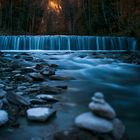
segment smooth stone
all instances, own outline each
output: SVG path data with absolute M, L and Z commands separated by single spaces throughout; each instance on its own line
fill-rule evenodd
M 5 85 L 4 84 L 0 84 L 0 89 L 5 87 Z
M 116 118 L 116 119 L 113 120 L 113 129 L 112 133 L 113 137 L 117 140 L 121 140 L 123 137 L 125 133 L 125 127 L 121 120 L 120 120 Z
M 1 126 L 7 123 L 8 121 L 8 113 L 6 111 L 2 110 L 0 110 L 0 126 Z
M 49 102 L 58 102 L 58 100 L 52 95 L 40 94 L 41 95 L 37 95 L 36 98 L 48 101 Z
M 92 101 L 98 103 L 104 104 L 105 102 L 105 100 L 104 99 L 100 99 L 95 97 L 92 97 Z
M 48 108 L 38 107 L 40 108 L 32 108 L 27 110 L 27 118 L 30 120 L 35 121 L 39 121 L 43 122 L 49 119 L 56 111 L 52 109 Z
M 1 99 L 0 101 L 0 109 L 2 109 L 3 105 L 3 101 Z
M 16 92 L 17 95 L 23 96 L 25 93 L 23 92 Z
M 42 85 L 40 88 L 41 90 L 39 91 L 43 94 L 48 94 L 46 93 L 51 94 L 58 94 L 63 92 L 64 90 L 61 88 L 60 88 L 53 86 L 46 85 Z
M 104 99 L 104 94 L 100 92 L 96 92 L 95 94 L 94 92 L 94 97 L 100 99 Z
M 4 97 L 5 96 L 7 92 L 2 89 L 0 89 L 0 99 Z
M 107 118 L 108 119 L 114 119 L 116 117 L 116 113 L 112 107 L 106 102 L 104 104 L 95 102 L 91 102 L 89 105 L 89 107 L 95 114 L 100 116 L 103 117 Z
M 103 118 L 99 117 L 92 113 L 90 112 L 86 112 L 88 113 L 84 113 L 80 115 L 75 119 L 75 123 L 77 127 L 89 130 L 93 132 L 106 133 L 111 132 L 113 130 L 113 126 L 112 122 Z
M 47 102 L 45 100 L 39 99 L 30 99 L 30 103 L 33 104 L 46 104 Z
M 29 106 L 30 104 L 29 100 L 24 97 L 20 95 L 15 94 L 17 93 L 10 92 L 8 94 L 7 92 L 6 99 L 11 103 L 17 105 Z
M 18 91 L 23 90 L 24 90 L 28 87 L 24 86 L 18 86 L 17 89 Z
M 29 75 L 32 79 L 33 77 L 33 80 L 38 81 L 43 81 L 44 79 L 44 77 L 39 73 L 38 73 L 32 72 L 34 73 L 30 73 Z

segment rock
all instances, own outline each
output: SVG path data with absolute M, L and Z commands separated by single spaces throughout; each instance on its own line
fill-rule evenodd
M 104 104 L 105 102 L 105 100 L 103 99 L 99 99 L 95 97 L 92 97 L 92 101 L 96 103 Z
M 21 74 L 16 74 L 14 77 L 15 80 L 17 81 L 28 82 L 33 80 L 29 77 Z
M 57 132 L 54 134 L 54 140 L 98 140 L 95 135 L 94 137 L 91 133 L 77 129 L 71 129 L 69 130 L 68 130 Z
M 46 104 L 47 102 L 45 100 L 39 99 L 30 99 L 30 103 L 33 104 Z
M 4 97 L 5 96 L 7 92 L 2 89 L 0 89 L 0 99 Z
M 29 100 L 24 97 L 20 95 L 18 95 L 12 92 L 8 92 L 10 93 L 7 93 L 6 97 L 9 102 L 16 105 L 29 106 L 30 104 Z
M 22 96 L 26 93 L 23 92 L 16 92 L 15 94 Z
M 36 98 L 48 101 L 49 102 L 58 102 L 58 100 L 52 95 L 40 94 L 41 95 L 37 95 Z
M 7 123 L 8 121 L 8 113 L 6 111 L 2 110 L 0 110 L 0 126 L 1 126 Z
M 63 90 L 62 88 L 54 87 L 47 85 L 42 85 L 40 88 L 40 90 L 41 88 L 40 93 L 44 94 L 48 93 L 49 94 L 58 94 L 64 91 Z
M 21 68 L 21 65 L 19 60 L 13 60 L 12 62 L 11 60 L 10 66 L 11 64 L 11 68 L 15 69 L 13 70 L 18 70 L 16 69 Z
M 24 73 L 34 72 L 37 71 L 33 69 L 33 67 L 24 67 L 20 70 Z
M 107 118 L 108 119 L 114 119 L 116 116 L 116 114 L 114 110 L 108 103 L 104 102 L 104 105 L 103 103 L 91 102 L 89 105 L 89 107 L 95 114 L 100 116 L 103 117 Z
M 3 101 L 1 99 L 0 101 L 0 109 L 2 109 L 3 105 Z
M 42 74 L 46 76 L 56 75 L 55 74 L 55 69 L 54 68 L 50 68 L 49 66 L 45 68 L 41 71 L 41 75 Z
M 24 86 L 18 86 L 17 89 L 19 91 L 24 90 L 28 87 Z
M 104 99 L 104 94 L 100 92 L 96 92 L 94 95 L 94 97 L 100 99 Z
M 5 87 L 5 85 L 4 84 L 0 84 L 0 89 Z
M 86 112 L 88 113 L 84 113 L 78 116 L 75 120 L 75 122 L 76 126 L 81 128 L 89 130 L 93 132 L 106 133 L 111 132 L 113 130 L 113 126 L 112 122 L 103 118 L 97 116 L 90 112 Z
M 27 118 L 30 120 L 35 121 L 39 121 L 43 122 L 47 120 L 54 114 L 55 114 L 55 110 L 48 108 L 30 108 L 32 109 L 28 109 L 27 112 Z
M 116 119 L 113 120 L 113 129 L 112 133 L 113 137 L 117 140 L 121 140 L 123 137 L 125 133 L 125 127 L 122 122 L 122 121 L 116 118 Z
M 36 64 L 36 66 L 34 68 L 37 70 L 41 70 L 45 67 L 44 66 L 43 64 Z
M 48 77 L 50 78 L 48 79 L 53 80 L 74 80 L 74 78 L 72 77 L 66 77 L 55 75 L 53 75 Z
M 103 93 L 99 92 L 96 92 L 92 98 L 93 101 L 95 102 L 104 104 L 105 102 Z
M 38 73 L 32 72 L 34 73 L 30 73 L 29 76 L 35 81 L 44 81 L 44 77 L 39 73 Z

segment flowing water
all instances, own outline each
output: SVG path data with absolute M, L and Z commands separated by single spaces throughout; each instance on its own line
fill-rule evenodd
M 69 36 L 59 35 L 61 36 L 55 35 L 57 36 L 0 36 L 0 49 L 3 50 L 129 50 L 136 50 L 137 48 L 137 42 L 135 38 L 127 37 L 117 37 L 105 36 L 101 37 L 95 36 Z
M 84 112 L 89 111 L 88 105 L 94 92 L 100 91 L 104 93 L 107 101 L 111 104 L 116 111 L 119 118 L 123 121 L 126 126 L 128 134 L 131 140 L 138 140 L 140 137 L 139 131 L 140 129 L 140 94 L 140 66 L 133 64 L 127 64 L 117 60 L 104 58 L 105 59 L 97 58 L 95 59 L 91 53 L 77 53 L 79 52 L 73 53 L 65 53 L 61 52 L 57 53 L 56 52 L 52 53 L 47 53 L 40 52 L 36 53 L 32 53 L 34 57 L 43 59 L 50 63 L 54 63 L 59 65 L 58 69 L 56 74 L 61 75 L 72 76 L 77 80 L 63 81 L 64 82 L 56 81 L 51 81 L 50 84 L 55 85 L 62 83 L 67 84 L 69 88 L 68 88 L 67 92 L 61 95 L 63 98 L 61 102 L 55 105 L 56 110 L 57 108 L 57 113 L 55 118 L 48 122 L 43 124 L 37 123 L 32 123 L 23 118 L 20 119 L 21 124 L 20 128 L 14 129 L 10 129 L 6 128 L 2 129 L 0 133 L 1 137 L 7 140 L 29 140 L 33 137 L 47 137 L 47 140 L 50 140 L 50 135 L 57 131 L 61 130 L 65 130 L 74 125 L 74 120 L 77 115 Z

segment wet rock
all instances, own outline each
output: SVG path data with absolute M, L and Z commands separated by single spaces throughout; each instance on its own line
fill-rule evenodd
M 40 93 L 45 94 L 58 94 L 63 92 L 64 90 L 61 88 L 51 86 L 47 85 L 44 85 L 40 87 L 41 91 L 40 89 Z
M 46 76 L 56 75 L 55 74 L 55 69 L 54 68 L 46 67 L 48 68 L 44 68 L 41 72 L 41 74 L 45 75 Z
M 47 102 L 45 100 L 39 99 L 31 99 L 29 100 L 31 104 L 46 104 Z
M 15 89 L 11 86 L 6 86 L 5 89 L 7 91 L 8 91 Z
M 72 77 L 66 77 L 55 75 L 53 75 L 48 77 L 50 78 L 48 79 L 53 80 L 74 80 L 74 78 Z
M 32 68 L 34 67 L 24 67 L 20 70 L 24 73 L 36 72 L 34 71 L 37 71 Z
M 38 73 L 32 72 L 34 73 L 30 73 L 29 76 L 35 81 L 44 81 L 44 77 L 39 73 Z
M 54 134 L 54 140 L 99 140 L 96 138 L 97 137 L 92 135 L 88 132 L 77 129 L 72 129 L 68 130 L 57 132 Z
M 29 100 L 24 97 L 20 95 L 18 95 L 12 92 L 8 92 L 10 93 L 7 93 L 6 98 L 9 102 L 16 105 L 19 105 L 22 106 L 20 105 L 25 106 L 29 106 L 30 104 Z
M 30 108 L 32 109 L 28 109 L 27 112 L 27 118 L 32 121 L 39 121 L 43 122 L 48 120 L 54 113 L 55 115 L 55 110 L 48 108 Z
M 3 105 L 3 101 L 1 99 L 0 101 L 0 109 L 2 109 Z
M 0 90 L 0 99 L 4 97 L 5 96 L 7 92 L 5 90 L 1 89 Z
M 10 66 L 11 64 L 11 68 L 15 69 L 15 70 L 22 67 L 20 61 L 18 60 L 13 60 L 12 62 L 11 60 Z
M 103 117 L 107 118 L 108 119 L 114 119 L 116 116 L 116 114 L 114 110 L 109 104 L 105 102 L 103 105 L 103 103 L 91 102 L 89 105 L 89 107 L 95 114 L 100 116 Z
M 88 113 L 84 113 L 80 115 L 75 119 L 75 123 L 77 127 L 89 130 L 93 132 L 106 133 L 111 132 L 113 130 L 113 126 L 112 122 L 103 118 L 97 116 L 90 112 L 86 112 Z
M 40 63 L 41 64 L 36 64 L 36 66 L 34 68 L 37 70 L 42 70 L 44 67 L 44 65 Z
M 58 102 L 58 98 L 57 100 L 53 95 L 39 94 L 41 95 L 37 95 L 36 98 L 48 101 L 49 102 Z
M 17 73 L 14 77 L 14 78 L 16 81 L 20 81 L 25 82 L 31 81 L 33 80 L 29 77 L 24 75 L 18 74 Z
M 117 140 L 121 140 L 123 137 L 125 133 L 125 127 L 121 120 L 120 120 L 116 118 L 116 119 L 113 120 L 113 129 L 112 133 L 113 137 Z
M 28 87 L 24 86 L 18 86 L 17 89 L 19 91 L 24 90 Z
M 0 126 L 1 126 L 7 123 L 8 121 L 8 113 L 6 111 L 2 110 L 0 110 Z
M 5 85 L 4 84 L 0 84 L 0 89 L 5 87 Z
M 26 93 L 23 92 L 16 92 L 15 94 L 22 96 Z

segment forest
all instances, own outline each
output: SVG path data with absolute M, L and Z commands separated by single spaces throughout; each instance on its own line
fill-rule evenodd
M 52 34 L 81 35 L 123 35 L 134 36 L 139 38 L 140 26 L 140 0 L 0 0 L 0 34 L 16 34 L 14 35 L 23 34 L 30 34 L 34 35 L 39 34 Z

